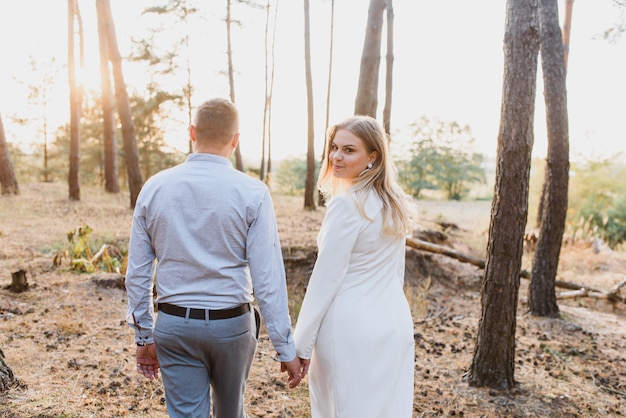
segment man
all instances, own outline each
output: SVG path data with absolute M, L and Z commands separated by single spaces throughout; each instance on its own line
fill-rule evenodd
M 158 378 L 160 369 L 163 380 L 168 411 L 171 417 L 209 417 L 212 398 L 214 418 L 245 418 L 243 401 L 246 382 L 257 345 L 255 316 L 250 305 L 256 295 L 271 340 L 281 362 L 281 371 L 288 371 L 290 389 L 296 386 L 307 371 L 296 355 L 288 307 L 284 268 L 272 201 L 267 187 L 261 182 L 233 168 L 229 159 L 237 146 L 239 138 L 239 116 L 235 105 L 225 99 L 212 99 L 199 105 L 189 132 L 194 151 L 183 164 L 158 173 L 147 181 L 139 194 L 133 216 L 126 283 L 128 298 L 128 324 L 135 329 L 137 369 L 148 379 Z M 155 324 L 153 305 L 153 277 L 155 277 L 158 313 Z

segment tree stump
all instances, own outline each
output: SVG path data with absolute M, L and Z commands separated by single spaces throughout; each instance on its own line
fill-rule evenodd
M 0 393 L 7 391 L 16 381 L 14 374 L 10 367 L 6 363 L 4 355 L 0 348 Z
M 26 276 L 26 271 L 22 269 L 18 270 L 18 271 L 11 273 L 12 277 L 12 281 L 10 287 L 11 292 L 20 293 L 26 291 L 28 288 L 28 284 Z

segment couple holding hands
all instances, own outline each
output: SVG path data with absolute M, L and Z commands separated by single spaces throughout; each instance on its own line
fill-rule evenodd
M 250 304 L 256 299 L 283 372 L 287 372 L 290 389 L 298 385 L 307 374 L 312 418 L 410 418 L 413 410 L 414 351 L 412 315 L 403 291 L 406 234 L 411 230 L 411 202 L 396 182 L 396 171 L 390 157 L 387 137 L 380 123 L 368 116 L 354 116 L 331 127 L 317 185 L 326 198 L 327 210 L 318 235 L 318 255 L 293 332 L 288 307 L 285 273 L 272 199 L 267 185 L 233 168 L 230 158 L 239 141 L 239 114 L 233 103 L 220 98 L 206 101 L 198 107 L 188 132 L 194 149 L 184 163 L 154 175 L 142 187 L 133 214 L 126 281 L 129 325 L 135 329 L 137 370 L 151 380 L 162 375 L 167 408 L 171 417 L 210 417 L 212 408 L 214 418 L 244 418 L 244 392 L 257 345 L 259 314 Z M 155 321 L 152 285 L 156 284 L 158 314 Z

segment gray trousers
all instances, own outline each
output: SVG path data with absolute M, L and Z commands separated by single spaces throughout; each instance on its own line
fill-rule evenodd
M 166 404 L 170 417 L 187 418 L 209 418 L 213 398 L 213 418 L 245 418 L 244 407 L 244 394 L 247 380 L 257 345 L 254 314 L 249 312 L 234 318 L 214 320 L 189 319 L 160 312 L 157 317 L 154 333 L 154 338 L 165 391 Z

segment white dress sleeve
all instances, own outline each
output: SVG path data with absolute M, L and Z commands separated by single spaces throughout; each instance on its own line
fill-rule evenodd
M 365 226 L 365 220 L 359 213 L 355 205 L 354 198 L 352 194 L 334 196 L 328 204 L 327 212 L 322 223 L 317 242 L 318 246 L 318 255 L 306 292 L 297 321 L 294 333 L 297 353 L 300 358 L 310 359 L 316 340 L 321 323 L 347 272 L 353 248 L 357 240 L 360 230 Z

